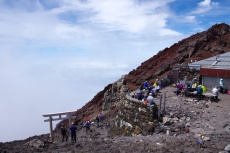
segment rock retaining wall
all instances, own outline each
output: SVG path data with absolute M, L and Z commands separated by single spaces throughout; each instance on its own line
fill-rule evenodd
M 145 104 L 141 101 L 138 100 L 134 98 L 132 98 L 132 96 L 136 91 L 129 93 L 129 91 L 124 82 L 124 77 L 123 75 L 120 79 L 112 84 L 111 88 L 106 91 L 104 95 L 104 99 L 103 110 L 105 112 L 112 112 L 113 110 L 117 110 L 116 113 L 116 118 L 115 118 L 113 123 L 111 124 L 113 125 L 109 132 L 113 135 L 122 135 L 120 134 L 129 135 L 136 135 L 140 134 L 144 135 L 151 134 L 154 132 L 154 125 L 155 127 L 154 118 L 158 111 L 157 106 L 153 107 Z
M 154 107 L 147 105 L 140 101 L 131 97 L 130 94 L 127 94 L 121 104 L 120 109 L 119 109 L 115 120 L 115 124 L 114 128 L 110 131 L 112 135 L 118 135 L 122 134 L 126 135 L 130 135 L 134 136 L 140 134 L 144 135 L 151 134 L 154 132 L 154 126 L 155 126 L 153 114 L 154 114 Z

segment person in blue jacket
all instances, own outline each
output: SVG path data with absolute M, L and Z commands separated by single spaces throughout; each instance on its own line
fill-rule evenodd
M 197 96 L 198 100 L 201 100 L 203 91 L 202 90 L 201 86 L 200 84 L 197 88 Z
M 143 87 L 145 89 L 147 89 L 149 86 L 147 81 L 145 81 Z
M 90 121 L 87 121 L 85 125 L 86 131 L 87 134 L 87 131 L 90 131 L 90 125 L 91 125 Z
M 76 131 L 77 129 L 73 122 L 72 121 L 72 125 L 70 127 L 71 138 L 72 142 L 76 142 Z

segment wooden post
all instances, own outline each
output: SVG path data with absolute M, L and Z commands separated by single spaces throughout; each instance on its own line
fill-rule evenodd
M 69 126 L 71 126 L 72 120 L 72 115 L 70 114 L 68 114 L 69 122 Z
M 162 95 L 160 95 L 160 104 L 159 113 L 159 117 L 161 114 L 161 107 L 162 99 Z
M 54 138 L 53 135 L 53 129 L 52 120 L 52 116 L 49 117 L 50 125 L 50 140 L 52 143 Z
M 166 101 L 166 91 L 164 94 L 164 107 L 163 111 L 165 114 L 166 109 L 165 111 L 165 107 L 166 103 L 165 105 Z

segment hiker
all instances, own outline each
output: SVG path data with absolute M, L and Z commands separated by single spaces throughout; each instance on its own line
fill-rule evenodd
M 186 82 L 188 83 L 185 83 L 185 91 L 191 92 L 191 87 L 190 83 Z
M 62 125 L 61 130 L 62 141 L 63 143 L 65 139 L 67 142 L 68 138 L 68 134 L 66 129 L 64 125 Z
M 183 88 L 183 84 L 181 82 L 177 87 L 176 95 L 178 96 L 181 92 Z
M 162 90 L 165 86 L 165 81 L 162 79 L 161 79 L 160 83 L 160 87 Z
M 157 90 L 155 87 L 154 85 L 151 91 L 153 97 L 155 98 L 157 95 L 156 89 Z
M 201 85 L 202 91 L 202 93 L 206 93 L 206 87 L 203 85 Z
M 100 115 L 99 113 L 96 117 L 96 122 L 98 128 L 99 126 L 99 122 L 100 120 L 99 115 Z
M 146 89 L 149 87 L 148 82 L 146 80 L 143 85 L 143 88 Z
M 150 93 L 153 87 L 153 84 L 152 84 L 148 87 L 147 92 L 148 93 Z
M 72 123 L 70 127 L 71 136 L 71 140 L 72 142 L 76 142 L 76 131 L 77 129 L 73 122 Z
M 196 91 L 197 85 L 197 83 L 195 81 L 192 85 L 191 92 Z
M 160 90 L 161 88 L 161 82 L 158 78 L 157 80 L 156 78 L 157 86 L 159 86 Z
M 223 93 L 223 87 L 224 85 L 222 77 L 219 82 L 220 92 L 221 93 Z
M 158 119 L 158 108 L 156 104 L 154 104 L 152 110 L 153 110 L 153 114 L 152 115 L 153 119 L 159 120 Z
M 86 131 L 87 134 L 87 131 L 90 131 L 90 121 L 87 121 L 85 125 Z
M 189 82 L 185 83 L 185 87 L 184 92 L 185 96 L 187 96 L 189 94 L 187 93 L 191 91 L 191 87 L 189 83 L 187 83 Z
M 104 118 L 102 114 L 103 113 L 99 113 L 99 120 L 102 121 L 104 120 Z
M 156 93 L 159 93 L 160 91 L 160 85 L 159 84 L 155 87 L 156 89 Z
M 153 84 L 154 88 L 155 87 L 157 86 L 157 82 L 155 81 Z
M 150 94 L 149 92 L 149 96 L 147 98 L 149 105 L 154 105 L 155 104 L 154 99 L 151 92 Z
M 218 91 L 219 91 L 216 85 L 212 90 L 212 93 L 217 96 L 214 97 L 214 99 L 216 99 L 217 101 L 218 97 Z
M 197 96 L 198 100 L 201 100 L 202 96 L 202 92 L 203 92 L 200 84 L 197 88 Z
M 142 101 L 145 101 L 148 95 L 148 90 L 147 89 L 143 89 Z
M 140 90 L 137 94 L 137 98 L 138 100 L 142 100 L 142 91 Z

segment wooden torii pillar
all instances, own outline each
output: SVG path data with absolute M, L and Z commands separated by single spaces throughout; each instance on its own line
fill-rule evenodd
M 44 114 L 41 116 L 46 117 L 50 117 L 47 119 L 43 121 L 46 122 L 50 122 L 50 140 L 52 143 L 54 139 L 53 134 L 53 126 L 52 121 L 55 121 L 67 119 L 69 120 L 69 126 L 71 125 L 72 119 L 76 118 L 74 117 L 76 114 L 77 110 L 73 111 L 63 112 L 54 113 Z M 57 118 L 52 118 L 55 116 L 57 116 Z M 66 116 L 63 116 L 64 115 Z

